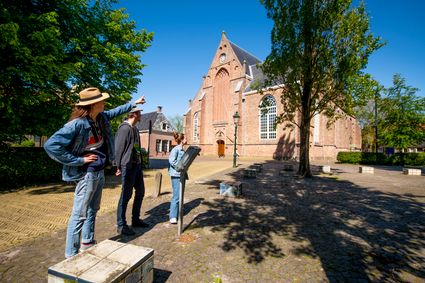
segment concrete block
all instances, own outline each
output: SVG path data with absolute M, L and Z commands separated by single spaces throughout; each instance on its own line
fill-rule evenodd
M 374 168 L 372 167 L 364 166 L 360 166 L 359 169 L 359 173 L 374 174 Z
M 326 173 L 331 173 L 331 167 L 328 165 L 323 165 L 325 166 L 321 166 L 321 172 Z
M 284 164 L 283 169 L 285 171 L 294 171 L 294 166 L 291 164 Z
M 251 169 L 247 168 L 249 169 L 244 169 L 243 172 L 243 177 L 246 178 L 256 178 L 257 172 L 257 170 L 253 169 Z
M 220 185 L 220 195 L 224 196 L 233 197 L 238 197 L 242 196 L 242 183 L 240 182 L 221 182 Z
M 252 165 L 248 168 L 256 170 L 257 173 L 261 173 L 262 169 L 262 167 L 257 165 Z
M 141 282 L 146 283 L 153 282 L 154 250 L 152 249 L 108 240 L 106 240 L 75 256 L 48 268 L 48 283 L 59 283 L 72 281 L 91 282 Z
M 403 173 L 406 175 L 415 175 L 420 176 L 421 174 L 421 169 L 409 168 L 403 168 Z
M 262 172 L 263 168 L 263 164 L 261 163 L 254 163 L 253 166 L 257 167 L 259 170 L 259 172 Z

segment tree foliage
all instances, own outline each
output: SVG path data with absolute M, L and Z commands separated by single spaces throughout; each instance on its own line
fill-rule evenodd
M 136 31 L 136 23 L 129 18 L 124 9 L 113 9 L 114 0 L 46 0 L 40 1 L 18 0 L 2 0 L 0 4 L 0 51 L 2 55 L 0 61 L 0 142 L 8 141 L 25 134 L 48 135 L 66 121 L 72 105 L 78 97 L 74 95 L 87 86 L 95 86 L 111 94 L 111 98 L 107 102 L 111 107 L 131 99 L 130 93 L 134 92 L 140 80 L 141 71 L 144 66 L 140 59 L 140 52 L 144 52 L 150 44 L 153 35 L 144 30 Z
M 168 118 L 168 119 L 173 126 L 175 130 L 179 133 L 183 133 L 183 117 L 181 115 L 177 114 L 177 115 Z
M 379 122 L 379 139 L 381 144 L 387 146 L 399 149 L 406 149 L 420 144 L 425 142 L 425 98 L 416 96 L 418 89 L 407 85 L 405 79 L 398 74 L 393 76 L 393 86 L 385 90 L 386 95 L 381 99 L 379 107 L 379 112 L 382 116 Z
M 272 48 L 271 52 L 261 67 L 267 78 L 266 85 L 284 85 L 284 91 L 281 98 L 285 111 L 279 117 L 279 122 L 290 121 L 300 127 L 301 140 L 300 149 L 300 166 L 297 174 L 304 176 L 311 176 L 309 161 L 310 133 L 311 120 L 317 113 L 322 113 L 329 117 L 331 121 L 340 117 L 345 114 L 352 115 L 354 106 L 365 102 L 368 95 L 372 94 L 376 84 L 370 76 L 361 71 L 366 67 L 370 53 L 382 46 L 380 39 L 373 36 L 369 29 L 369 22 L 363 2 L 357 7 L 351 7 L 351 0 L 260 0 L 267 10 L 267 16 L 275 22 L 271 34 Z M 296 113 L 300 113 L 300 119 L 296 121 Z

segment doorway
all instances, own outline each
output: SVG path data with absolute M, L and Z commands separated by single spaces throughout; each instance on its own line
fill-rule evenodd
M 225 155 L 225 144 L 223 140 L 217 140 L 218 148 L 218 157 L 224 157 Z

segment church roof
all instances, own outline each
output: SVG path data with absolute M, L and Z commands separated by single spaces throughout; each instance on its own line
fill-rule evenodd
M 244 91 L 244 92 L 248 92 L 256 89 L 260 85 L 264 85 L 266 78 L 263 73 L 261 69 L 257 67 L 257 63 L 258 64 L 262 63 L 262 61 L 253 55 L 241 48 L 235 44 L 229 41 L 232 48 L 239 61 L 243 64 L 244 60 L 246 63 L 246 68 L 245 73 L 251 77 L 252 77 L 252 81 L 248 84 Z
M 256 63 L 261 63 L 261 60 L 260 60 L 251 54 L 241 48 L 235 44 L 229 41 L 230 44 L 235 54 L 242 65 L 245 60 L 247 66 L 254 65 L 258 64 Z M 248 68 L 246 70 L 246 74 L 250 75 Z

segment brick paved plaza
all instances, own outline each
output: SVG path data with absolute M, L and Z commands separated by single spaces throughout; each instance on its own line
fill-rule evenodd
M 177 237 L 177 227 L 168 223 L 168 211 L 170 194 L 166 193 L 157 198 L 147 197 L 143 204 L 144 217 L 151 227 L 138 230 L 134 237 L 118 237 L 115 228 L 115 211 L 105 213 L 97 219 L 97 240 L 111 239 L 155 249 L 155 282 L 417 282 L 425 282 L 425 187 L 424 176 L 409 176 L 401 174 L 401 168 L 389 167 L 375 167 L 375 174 L 358 174 L 358 166 L 331 164 L 332 174 L 319 174 L 308 180 L 295 178 L 291 171 L 278 175 L 284 163 L 263 161 L 264 171 L 255 179 L 244 180 L 243 198 L 226 198 L 219 195 L 218 183 L 223 180 L 242 180 L 241 170 L 250 164 L 246 161 L 236 169 L 228 169 L 189 183 L 186 190 L 184 223 L 187 227 L 181 237 Z M 66 233 L 61 229 L 0 252 L 0 282 L 46 282 L 48 267 L 62 260 Z

